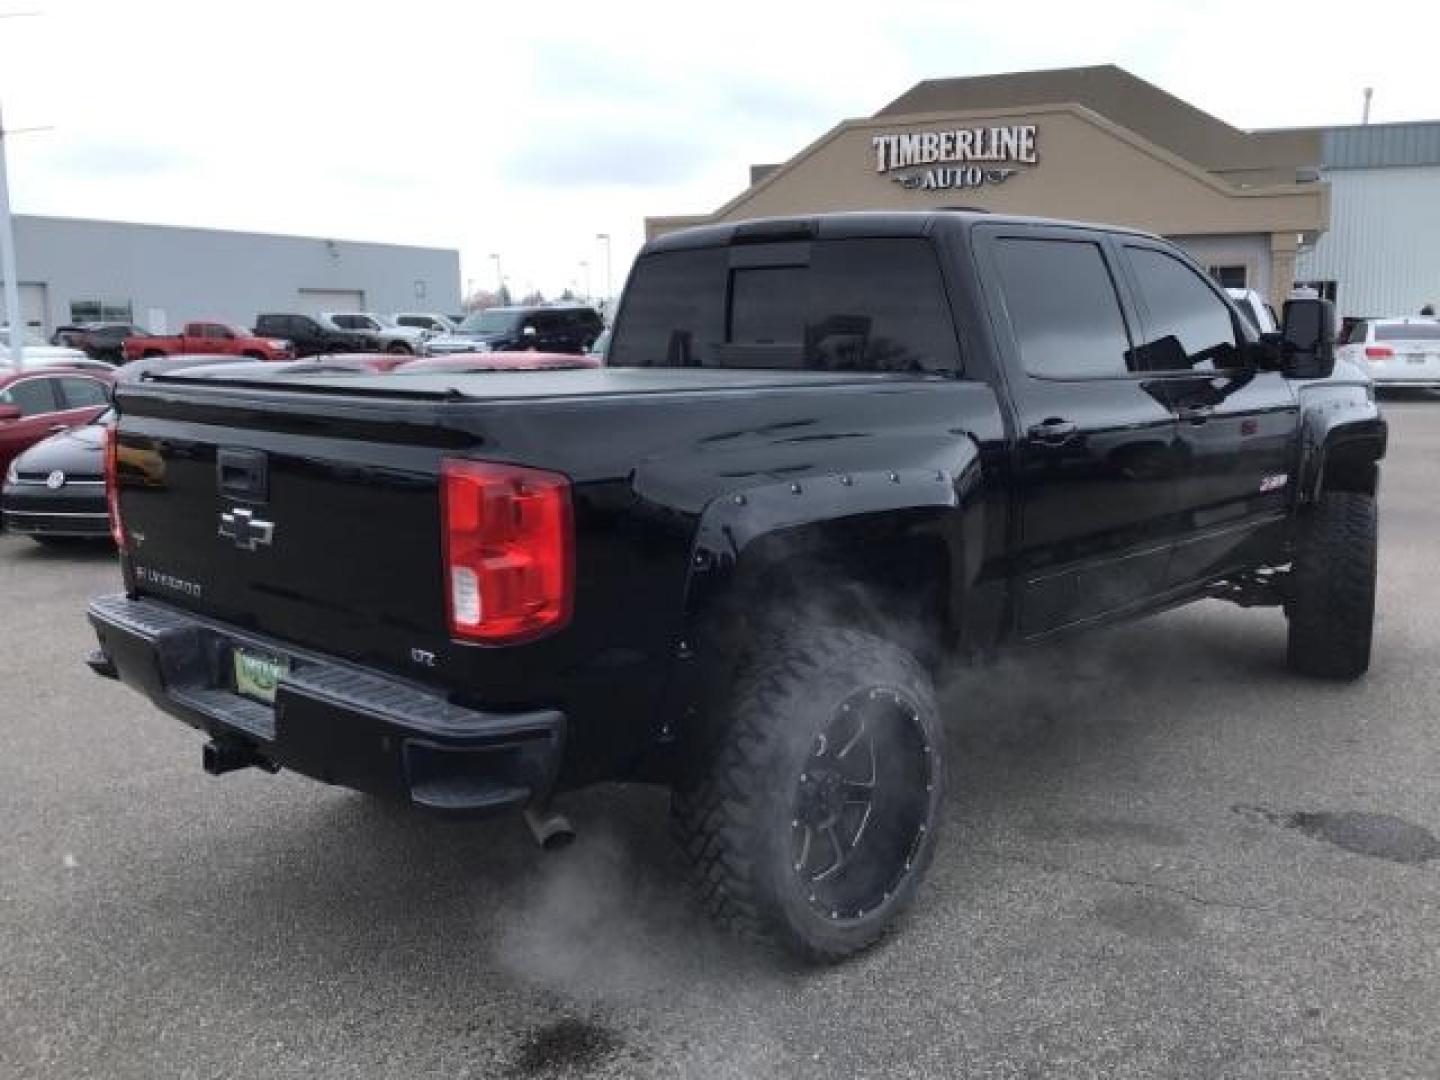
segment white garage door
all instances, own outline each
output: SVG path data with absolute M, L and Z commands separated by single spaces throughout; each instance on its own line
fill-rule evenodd
M 299 289 L 299 311 L 304 314 L 314 315 L 326 312 L 352 312 L 365 310 L 363 290 L 337 290 Z
M 20 305 L 27 325 L 33 333 L 43 339 L 48 335 L 49 329 L 47 317 L 47 293 L 45 284 L 21 283 L 19 287 Z M 0 323 L 8 323 L 8 313 L 5 302 L 3 287 L 0 287 Z

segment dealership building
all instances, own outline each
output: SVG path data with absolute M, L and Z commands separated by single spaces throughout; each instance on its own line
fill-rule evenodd
M 460 308 L 459 251 L 352 241 L 50 217 L 18 215 L 14 218 L 20 302 L 26 324 L 45 337 L 59 325 L 96 320 L 135 322 L 155 332 L 174 332 L 188 319 L 215 319 L 250 327 L 259 312 L 379 311 L 418 310 L 452 312 Z
M 1414 314 L 1426 303 L 1440 304 L 1440 122 L 1242 132 L 1115 66 L 922 81 L 871 117 L 844 120 L 782 164 L 752 166 L 749 187 L 711 214 L 646 218 L 647 237 L 697 224 L 834 211 L 963 208 L 1123 225 L 1164 235 L 1182 246 L 1225 285 L 1255 289 L 1278 306 L 1299 285 L 1308 285 L 1334 300 L 1342 315 Z

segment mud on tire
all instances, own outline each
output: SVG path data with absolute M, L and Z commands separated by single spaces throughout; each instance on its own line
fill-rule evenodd
M 854 629 L 818 627 L 769 635 L 742 657 L 727 691 L 713 705 L 700 746 L 672 798 L 672 824 L 700 902 L 718 922 L 745 937 L 774 943 L 810 961 L 834 961 L 867 947 L 883 935 L 912 900 L 934 852 L 944 787 L 941 729 L 929 675 L 908 652 L 883 638 Z
M 1377 567 L 1377 529 L 1375 501 L 1372 495 L 1350 492 L 1324 491 L 1303 522 L 1297 544 L 1286 610 L 1289 619 L 1288 664 L 1294 671 L 1314 677 L 1342 680 L 1355 680 L 1368 670 L 1371 652 Z

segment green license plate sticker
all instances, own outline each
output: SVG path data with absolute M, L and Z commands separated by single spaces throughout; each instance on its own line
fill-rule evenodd
M 289 669 L 288 661 L 279 658 L 237 647 L 233 651 L 233 661 L 236 693 L 269 704 L 273 704 L 280 679 Z

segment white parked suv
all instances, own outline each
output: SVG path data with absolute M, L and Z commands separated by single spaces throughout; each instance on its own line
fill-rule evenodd
M 1411 317 L 1361 320 L 1353 324 L 1337 351 L 1337 357 L 1350 361 L 1367 372 L 1377 386 L 1405 386 L 1421 388 L 1440 388 L 1440 318 L 1417 316 Z
M 409 353 L 416 356 L 425 354 L 425 343 L 429 335 L 424 329 L 399 325 L 383 315 L 365 312 L 347 313 L 323 313 L 317 317 L 317 321 L 328 328 L 368 333 L 380 341 L 382 347 L 389 353 Z
M 1254 289 L 1227 287 L 1226 292 L 1259 333 L 1273 333 L 1280 330 L 1273 307 Z

